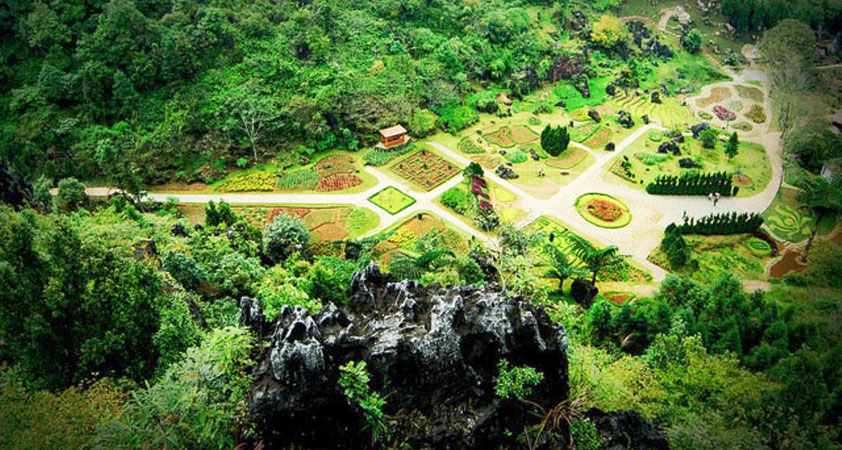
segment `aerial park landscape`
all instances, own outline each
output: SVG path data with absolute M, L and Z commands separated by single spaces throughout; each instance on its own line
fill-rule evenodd
M 668 0 L 397 2 L 108 1 L 2 4 L 0 129 L 0 448 L 550 449 L 727 449 L 842 448 L 842 346 L 838 324 L 842 307 L 842 64 L 842 1 Z

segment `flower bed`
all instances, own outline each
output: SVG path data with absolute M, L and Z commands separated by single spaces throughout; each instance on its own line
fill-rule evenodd
M 752 121 L 759 124 L 765 123 L 767 118 L 764 107 L 760 105 L 753 105 L 750 110 L 744 115 Z
M 520 125 L 514 125 L 511 129 L 511 135 L 515 143 L 519 145 L 523 145 L 537 141 L 540 136 L 527 127 Z
M 496 145 L 500 147 L 507 148 L 514 146 L 515 142 L 512 138 L 508 127 L 503 127 L 491 133 L 484 134 L 483 137 L 490 143 Z
M 273 174 L 262 172 L 254 172 L 248 174 L 232 178 L 224 182 L 217 187 L 217 192 L 261 192 L 272 191 L 275 187 L 278 177 Z
M 713 87 L 709 96 L 696 100 L 696 105 L 702 108 L 705 108 L 713 104 L 722 102 L 728 99 L 732 96 L 730 88 L 725 87 Z
M 579 197 L 576 202 L 576 208 L 580 215 L 589 222 L 597 226 L 605 228 L 618 228 L 626 226 L 631 220 L 631 215 L 626 205 L 615 198 L 604 194 L 590 193 Z
M 450 178 L 458 173 L 460 170 L 456 165 L 426 149 L 422 149 L 418 151 L 390 166 L 390 171 L 428 191 L 443 183 Z
M 746 241 L 746 245 L 749 250 L 753 254 L 760 257 L 765 257 L 770 256 L 772 252 L 772 248 L 770 244 L 764 240 L 756 237 L 752 237 Z
M 325 192 L 345 190 L 362 184 L 363 180 L 359 177 L 350 173 L 335 173 L 322 177 L 321 179 L 316 187 L 316 190 Z
M 611 130 L 606 127 L 601 127 L 598 131 L 592 134 L 584 143 L 588 147 L 597 149 L 602 148 L 611 141 L 613 134 Z
M 320 178 L 320 172 L 311 168 L 285 173 L 279 177 L 277 184 L 278 187 L 283 190 L 313 190 L 319 182 Z
M 764 99 L 764 94 L 762 90 L 756 87 L 750 86 L 740 85 L 736 85 L 735 88 L 739 96 L 742 98 L 750 100 L 757 102 L 762 102 Z
M 457 143 L 457 147 L 463 154 L 478 154 L 485 153 L 485 150 L 477 143 L 469 137 L 465 137 Z
M 717 105 L 713 107 L 714 114 L 721 120 L 726 121 L 731 121 L 736 119 L 736 114 L 728 109 L 721 105 Z
M 570 147 L 556 158 L 551 158 L 546 161 L 547 165 L 554 168 L 565 169 L 570 169 L 578 164 L 587 157 L 587 152 L 577 147 Z

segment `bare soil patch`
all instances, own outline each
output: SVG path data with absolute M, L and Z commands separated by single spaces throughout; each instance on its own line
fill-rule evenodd
M 728 99 L 732 96 L 731 90 L 727 87 L 718 86 L 711 89 L 710 95 L 706 97 L 697 100 L 696 103 L 699 107 L 705 108 L 716 103 L 720 103 Z
M 789 273 L 794 272 L 799 272 L 805 268 L 805 265 L 800 262 L 800 253 L 788 248 L 782 258 L 770 267 L 770 276 L 774 278 L 780 278 Z

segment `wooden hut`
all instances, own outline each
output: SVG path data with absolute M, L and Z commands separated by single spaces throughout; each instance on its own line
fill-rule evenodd
M 408 142 L 409 138 L 407 130 L 402 125 L 396 125 L 391 127 L 379 130 L 380 138 L 380 144 L 377 146 L 386 149 L 402 145 Z

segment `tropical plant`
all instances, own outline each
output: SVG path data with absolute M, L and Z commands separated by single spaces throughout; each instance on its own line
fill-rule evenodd
M 602 248 L 598 248 L 588 241 L 580 236 L 572 234 L 568 238 L 570 245 L 570 249 L 575 256 L 581 260 L 591 273 L 591 284 L 595 284 L 597 274 L 602 270 L 622 265 L 626 257 L 619 253 L 618 247 L 614 246 L 610 246 Z
M 565 280 L 569 278 L 581 275 L 582 270 L 574 264 L 566 254 L 553 244 L 547 243 L 544 247 L 544 252 L 547 257 L 547 262 L 549 267 L 545 273 L 545 277 L 557 279 L 559 281 L 558 288 L 558 293 L 563 293 L 563 285 Z
M 370 378 L 365 361 L 355 362 L 351 361 L 344 365 L 340 366 L 340 376 L 338 382 L 348 400 L 361 409 L 368 429 L 371 433 L 372 441 L 375 444 L 388 440 L 390 433 L 387 415 L 382 411 L 387 401 L 369 386 Z
M 405 279 L 418 280 L 427 272 L 433 270 L 449 258 L 455 256 L 451 250 L 444 248 L 435 248 L 423 252 L 415 256 L 405 253 L 398 253 L 394 255 L 389 263 L 389 269 L 392 274 L 400 279 Z
M 309 230 L 302 220 L 284 213 L 276 215 L 272 223 L 267 226 L 264 239 L 264 252 L 268 257 L 272 258 L 276 261 L 281 261 L 287 258 L 294 252 L 304 252 L 310 240 Z

